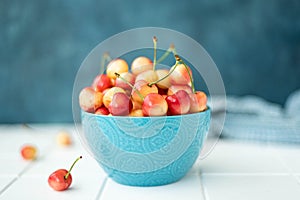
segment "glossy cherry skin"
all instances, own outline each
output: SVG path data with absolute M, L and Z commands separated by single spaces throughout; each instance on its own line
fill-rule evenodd
M 116 93 L 120 93 L 118 92 L 126 93 L 125 90 L 119 87 L 111 87 L 113 88 L 109 88 L 106 92 L 105 90 L 105 94 L 103 96 L 103 103 L 106 108 L 109 108 L 109 104 L 111 103 L 113 96 Z
M 191 85 L 191 77 L 189 76 L 192 76 L 192 70 L 188 67 L 183 64 L 179 64 L 175 69 L 170 75 L 170 81 L 172 85 Z M 170 71 L 175 67 L 175 66 L 170 69 Z
M 109 105 L 108 109 L 111 114 L 115 116 L 124 116 L 128 115 L 131 111 L 133 106 L 131 101 L 129 97 L 124 93 L 120 92 L 114 94 L 111 102 Z
M 115 79 L 117 78 L 115 74 L 115 73 L 119 73 L 120 74 L 124 72 L 128 72 L 128 65 L 126 61 L 122 59 L 118 58 L 119 59 L 115 59 L 109 62 L 108 67 L 107 65 L 106 73 L 109 78 Z
M 176 93 L 176 92 L 180 90 L 184 90 L 189 94 L 193 93 L 192 88 L 188 85 L 171 85 L 169 89 L 168 87 L 167 95 L 172 95 Z
M 189 94 L 190 98 L 191 105 L 190 107 L 190 111 L 188 112 L 192 113 L 204 111 L 206 108 L 207 110 L 207 97 L 205 93 L 201 91 L 197 91 L 196 93 Z
M 103 94 L 102 92 L 98 92 L 96 91 L 91 87 L 87 87 L 83 89 L 82 89 L 79 95 L 79 102 L 81 109 L 87 112 L 94 113 L 100 106 L 101 108 L 103 101 L 102 103 Z
M 136 81 L 134 85 L 135 89 L 132 90 L 132 95 L 131 93 L 132 99 L 132 100 L 138 102 L 142 104 L 144 100 L 142 99 L 145 98 L 148 94 L 153 93 L 158 93 L 158 87 L 157 89 L 156 85 L 149 86 L 147 82 L 143 80 L 138 80 L 140 81 Z M 140 97 L 142 96 L 143 98 Z M 139 94 L 141 95 L 138 95 Z
M 149 93 L 145 98 L 142 107 L 143 115 L 148 116 L 165 116 L 168 110 L 168 105 L 164 97 L 161 95 L 157 93 Z
M 95 91 L 99 91 L 102 92 L 106 89 L 112 87 L 111 79 L 106 75 L 105 74 L 101 74 L 101 75 L 96 76 L 93 82 L 92 86 Z
M 167 100 L 169 110 L 169 114 L 175 115 L 179 115 L 188 113 L 190 109 L 190 98 L 188 93 L 184 90 L 179 90 L 174 94 L 166 97 L 166 102 Z
M 110 114 L 109 110 L 104 106 L 103 106 L 99 108 L 98 108 L 95 113 L 95 114 L 102 115 L 106 115 Z
M 50 187 L 57 191 L 61 191 L 65 190 L 69 188 L 72 182 L 72 177 L 70 173 L 67 178 L 66 180 L 65 177 L 68 172 L 66 169 L 60 169 L 58 170 L 57 170 L 50 175 L 48 179 L 48 183 Z

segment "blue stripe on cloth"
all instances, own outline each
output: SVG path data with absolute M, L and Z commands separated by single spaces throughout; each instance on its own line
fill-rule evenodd
M 228 137 L 245 140 L 255 140 L 271 142 L 294 143 L 300 144 L 300 119 L 293 118 L 287 117 L 281 117 L 254 115 L 243 114 L 239 114 L 227 113 L 226 118 L 222 134 L 223 137 Z

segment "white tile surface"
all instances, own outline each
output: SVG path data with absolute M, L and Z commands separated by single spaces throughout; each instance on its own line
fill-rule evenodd
M 274 147 L 275 156 L 290 170 L 290 173 L 295 174 L 300 174 L 300 147 L 295 145 L 293 146 L 281 146 L 281 148 Z
M 16 176 L 20 174 L 24 169 L 30 165 L 31 161 L 26 161 L 19 157 L 19 154 L 17 157 L 11 156 L 5 156 L 0 157 L 0 175 L 5 175 Z
M 83 151 L 76 150 L 72 147 L 67 149 L 56 149 L 44 158 L 36 161 L 28 170 L 24 176 L 29 175 L 27 176 L 37 175 L 50 174 L 57 169 L 63 168 L 68 170 L 71 166 L 74 161 L 77 157 L 82 156 L 82 159 L 78 161 L 72 170 L 72 174 L 80 174 L 90 176 L 102 177 L 106 176 L 104 172 L 98 164 L 90 155 Z
M 199 177 L 194 174 L 189 174 L 182 179 L 178 182 L 171 184 L 163 186 L 151 187 L 134 187 L 121 185 L 117 183 L 110 179 L 108 180 L 104 191 L 100 199 L 103 200 L 117 199 L 128 200 L 156 200 L 160 199 L 164 200 L 168 199 L 177 200 L 189 199 L 190 200 L 204 200 L 201 189 L 201 185 Z
M 25 176 L 20 178 L 13 184 L 2 194 L 1 199 L 29 199 L 58 200 L 63 199 L 61 200 L 91 199 L 95 199 L 102 184 L 104 179 L 101 177 L 91 176 L 87 176 L 80 174 L 72 174 L 73 181 L 71 186 L 68 190 L 60 192 L 52 190 L 49 186 L 47 180 L 49 174 L 45 175 L 41 176 L 42 175 L 36 176 Z
M 9 186 L 9 184 L 17 178 L 17 176 L 5 175 L 0 175 L 0 194 L 1 196 L 1 192 L 4 192 L 5 188 Z
M 274 150 L 266 146 L 259 145 L 255 144 L 239 143 L 230 141 L 219 141 L 211 153 L 207 157 L 202 160 L 198 161 L 198 164 L 202 173 L 288 173 L 288 171 L 284 165 L 274 156 Z
M 28 144 L 30 144 L 35 145 L 38 151 L 38 155 L 41 156 L 45 155 L 53 145 L 55 141 L 54 142 L 53 136 L 54 138 L 54 134 L 50 134 L 48 133 L 46 134 L 34 131 L 31 130 L 27 128 L 23 128 L 20 126 L 16 127 L 18 128 L 13 129 L 13 127 L 7 128 L 6 129 L 0 128 L 0 138 L 1 136 L 0 145 L 1 150 L 0 153 L 0 158 L 3 157 L 20 157 L 20 151 L 22 146 Z
M 300 199 L 300 148 L 296 146 L 291 147 L 286 146 L 239 143 L 225 140 L 220 140 L 213 151 L 204 160 L 200 160 L 195 164 L 186 177 L 176 183 L 164 186 L 154 187 L 133 187 L 121 185 L 107 178 L 104 172 L 82 146 L 73 126 L 63 124 L 51 125 L 44 125 L 31 125 L 33 129 L 24 128 L 20 125 L 14 126 L 0 126 L 0 191 L 5 191 L 0 195 L 0 199 L 97 199 L 106 200 L 113 199 L 132 200 L 139 199 L 154 200 L 177 199 L 202 199 L 209 200 L 228 199 L 232 200 L 249 199 Z M 73 181 L 71 188 L 63 192 L 53 191 L 48 185 L 47 180 L 49 175 L 54 171 L 61 168 L 69 169 L 73 161 L 82 154 L 83 159 L 78 162 L 72 171 Z M 33 162 L 24 161 L 20 156 L 20 147 L 25 143 L 32 143 L 38 145 L 39 155 L 37 160 Z M 55 137 L 60 130 L 67 130 L 71 134 L 74 144 L 69 147 L 61 147 L 56 144 Z
M 259 176 L 248 174 L 250 175 L 221 175 L 203 174 L 203 180 L 205 191 L 206 199 L 213 200 L 266 200 L 270 199 L 275 200 L 281 200 L 285 199 L 292 200 L 300 200 L 300 186 L 298 181 L 293 177 L 286 175 L 271 175 Z

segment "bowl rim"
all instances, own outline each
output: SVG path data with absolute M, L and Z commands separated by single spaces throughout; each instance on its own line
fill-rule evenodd
M 101 115 L 93 113 L 90 113 L 85 111 L 81 109 L 81 113 L 85 115 L 96 116 L 94 117 L 109 118 L 119 118 L 126 119 L 124 118 L 135 119 L 147 119 L 152 118 L 156 119 L 173 118 L 178 118 L 186 116 L 201 115 L 203 115 L 211 112 L 211 109 L 208 105 L 207 108 L 204 110 L 199 112 L 183 114 L 184 115 L 173 115 L 155 116 L 145 116 L 141 117 L 129 116 L 121 116 L 105 115 Z

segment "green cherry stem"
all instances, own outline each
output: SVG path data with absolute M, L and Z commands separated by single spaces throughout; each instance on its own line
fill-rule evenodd
M 165 53 L 158 59 L 156 63 L 158 63 L 156 64 L 160 63 L 168 57 L 171 52 L 175 55 L 176 53 L 175 47 L 172 43 L 166 52 L 165 50 Z
M 104 70 L 106 63 L 111 61 L 112 59 L 109 54 L 110 53 L 106 52 L 102 55 L 101 64 L 100 73 L 103 73 L 104 71 Z
M 82 159 L 82 156 L 79 157 L 75 160 L 67 173 L 64 177 L 65 180 L 67 180 L 68 176 L 69 176 L 71 171 L 78 160 Z
M 118 73 L 116 71 L 115 73 L 116 77 L 121 79 L 121 80 L 129 85 L 132 89 L 136 91 L 139 97 L 144 101 L 144 98 L 140 92 L 130 83 Z
M 156 56 L 157 57 L 156 53 L 157 55 L 157 40 L 156 36 L 153 37 L 154 51 L 153 66 L 153 72 L 155 70 L 156 64 L 156 58 L 157 60 Z
M 195 89 L 194 82 L 193 78 L 190 72 L 188 67 L 181 58 L 177 55 L 175 55 L 175 57 L 176 61 L 177 61 L 184 65 L 188 73 L 189 77 L 191 81 L 191 85 L 193 93 L 195 93 Z
M 118 73 L 116 71 L 115 73 L 116 77 L 121 79 L 123 82 L 127 83 L 130 87 L 134 88 L 134 86 L 130 83 Z
M 178 54 L 177 53 L 174 45 L 174 48 L 172 50 L 174 56 Z
M 169 76 L 175 69 L 180 63 L 181 62 L 175 61 L 177 62 L 173 65 L 173 69 L 169 71 L 167 75 L 158 80 L 152 82 L 147 85 L 150 87 L 155 84 L 163 80 Z

